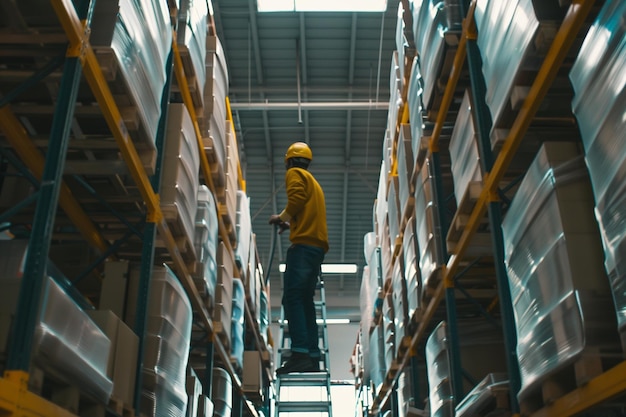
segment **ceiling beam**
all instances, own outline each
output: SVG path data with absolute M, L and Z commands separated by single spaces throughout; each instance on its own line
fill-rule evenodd
M 323 94 L 344 95 L 349 93 L 367 95 L 371 94 L 371 88 L 368 86 L 353 86 L 349 85 L 343 86 L 313 86 L 301 85 L 301 92 L 304 94 Z M 253 94 L 280 94 L 282 93 L 292 95 L 294 94 L 294 90 L 292 86 L 258 86 L 247 88 L 249 87 L 240 87 L 234 86 L 228 89 L 232 94 L 243 94 L 247 95 L 249 92 Z M 384 98 L 389 96 L 389 89 L 381 88 L 380 91 L 380 96 Z M 25 79 L 27 74 L 23 75 L 17 74 L 15 76 L 20 76 Z M 4 70 L 0 74 L 5 74 Z

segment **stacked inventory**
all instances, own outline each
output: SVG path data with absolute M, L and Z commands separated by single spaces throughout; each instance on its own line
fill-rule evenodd
M 146 335 L 144 341 L 143 379 L 141 411 L 149 416 L 163 417 L 175 414 L 181 415 L 185 413 L 187 404 L 186 381 L 186 371 L 191 339 L 192 315 L 191 307 L 188 297 L 178 279 L 168 267 L 154 267 L 152 272 Z
M 241 273 L 241 277 L 244 281 L 248 281 L 251 272 L 249 263 L 250 261 L 251 250 L 252 230 L 250 212 L 250 204 L 249 199 L 245 192 L 240 190 L 236 192 L 236 226 L 237 246 L 235 252 L 235 259 L 239 268 Z
M 390 369 L 394 358 L 395 358 L 395 345 L 396 331 L 394 321 L 395 316 L 392 293 L 389 290 L 383 298 L 382 303 L 382 330 L 384 346 L 384 363 L 386 369 Z
M 414 157 L 412 147 L 411 127 L 407 124 L 401 124 L 397 148 L 397 158 L 398 190 L 399 212 L 401 226 L 406 219 L 412 215 L 413 203 L 413 189 L 412 178 L 414 167 Z
M 490 373 L 468 393 L 465 397 L 456 407 L 456 417 L 467 417 L 481 415 L 489 415 L 487 413 L 495 409 L 494 415 L 499 412 L 505 413 L 508 406 L 508 400 L 509 382 L 506 374 L 500 373 Z
M 217 255 L 218 235 L 218 221 L 216 207 L 213 195 L 206 186 L 201 185 L 198 190 L 198 197 L 197 201 L 198 207 L 195 224 L 194 246 L 198 261 L 194 275 L 194 279 L 198 291 L 204 298 L 208 308 L 211 309 L 215 302 L 214 296 L 217 278 L 217 264 L 216 259 Z
M 211 398 L 213 399 L 214 407 L 213 417 L 231 417 L 233 398 L 232 385 L 232 381 L 229 374 L 223 368 L 215 367 L 213 369 L 211 391 Z
M 206 68 L 208 20 L 209 11 L 206 1 L 190 0 L 182 0 L 178 13 L 177 36 L 177 42 L 185 68 L 185 72 L 189 89 L 192 95 L 195 107 L 200 110 L 197 112 L 202 115 L 202 109 L 204 105 L 204 94 L 206 78 Z
M 448 42 L 455 43 L 455 36 L 448 40 L 451 34 L 459 33 L 461 26 L 461 17 L 459 11 L 459 0 L 422 0 L 412 2 L 413 28 L 415 39 L 415 45 L 421 74 L 423 75 L 423 104 L 427 112 L 435 108 L 435 95 L 440 94 L 438 82 L 448 46 Z
M 58 373 L 65 382 L 73 385 L 90 394 L 103 403 L 107 403 L 112 392 L 113 386 L 112 382 L 107 376 L 107 366 L 109 359 L 111 342 L 82 309 L 53 278 L 45 277 L 42 299 L 43 303 L 38 313 L 35 326 L 33 359 L 36 366 Z M 23 266 L 28 244 L 27 240 L 0 241 L 1 252 L 0 265 L 2 272 L 0 279 L 0 318 L 1 322 L 0 339 L 7 341 L 11 336 L 9 330 L 17 312 L 20 287 L 22 283 Z M 0 349 L 0 353 L 4 353 L 4 344 Z
M 421 304 L 421 275 L 419 267 L 419 250 L 416 237 L 415 228 L 415 217 L 413 216 L 408 219 L 403 234 L 404 277 L 406 281 L 406 296 L 407 300 L 406 311 L 408 319 L 407 325 L 411 326 L 414 319 L 419 319 L 419 311 Z
M 597 224 L 593 216 L 593 197 L 587 173 L 576 144 L 547 142 L 543 145 L 521 184 L 502 225 L 505 249 L 505 260 L 508 274 L 517 330 L 517 347 L 522 385 L 518 397 L 525 400 L 547 376 L 563 369 L 590 349 L 608 353 L 616 349 L 615 313 L 611 308 L 609 283 L 602 262 L 602 248 Z
M 417 248 L 419 248 L 419 265 L 422 282 L 422 297 L 428 297 L 432 288 L 438 284 L 438 271 L 444 260 L 441 239 L 441 228 L 437 203 L 434 193 L 434 185 L 431 170 L 431 163 L 430 159 L 426 159 L 418 175 L 415 185 L 415 215 L 417 243 Z
M 454 416 L 454 401 L 450 369 L 449 348 L 448 344 L 447 327 L 445 322 L 441 322 L 430 335 L 426 343 L 425 353 L 428 375 L 430 415 L 436 417 Z
M 393 325 L 395 333 L 394 340 L 394 357 L 396 357 L 402 340 L 407 333 L 409 318 L 408 313 L 407 284 L 404 275 L 404 264 L 402 255 L 399 255 L 394 264 L 391 282 L 391 292 L 393 311 Z
M 154 141 L 161 112 L 161 99 L 166 79 L 165 67 L 172 42 L 172 35 L 169 10 L 166 2 L 155 2 L 148 0 L 114 0 L 105 2 L 96 3 L 93 15 L 89 40 L 94 47 L 107 47 L 113 52 L 117 70 L 121 72 L 124 83 L 132 101 L 131 105 L 136 111 L 148 138 Z M 128 103 L 122 101 L 117 104 L 121 108 L 128 107 Z M 101 49 L 100 53 L 109 52 Z
M 160 205 L 165 217 L 170 225 L 173 235 L 182 239 L 184 243 L 184 247 L 181 251 L 186 258 L 195 259 L 194 248 L 195 221 L 197 212 L 199 179 L 198 169 L 199 165 L 199 155 L 193 123 L 186 108 L 183 104 L 170 104 L 168 112 L 168 119 L 163 161 L 160 197 Z
M 427 153 L 427 142 L 424 135 L 423 120 L 423 79 L 420 71 L 419 60 L 416 56 L 412 62 L 409 81 L 407 97 L 408 105 L 411 139 L 412 153 L 414 160 L 414 165 L 420 167 Z
M 224 243 L 220 242 L 218 246 L 217 255 L 218 272 L 217 275 L 217 282 L 215 294 L 215 305 L 213 311 L 213 323 L 217 333 L 226 347 L 230 347 L 231 335 L 231 326 L 232 308 L 233 292 L 234 262 L 233 255 L 227 249 Z
M 589 31 L 570 75 L 576 93 L 572 106 L 579 124 L 595 198 L 595 213 L 600 225 L 605 257 L 605 267 L 609 275 L 618 317 L 618 323 L 624 346 L 626 346 L 626 221 L 625 209 L 626 205 L 626 152 L 623 145 L 623 134 L 626 122 L 623 115 L 626 104 L 626 78 L 622 75 L 626 64 L 626 31 L 623 24 L 623 20 L 626 13 L 626 3 L 619 1 L 607 1 L 598 18 Z
M 244 283 L 239 279 L 233 279 L 233 286 L 232 312 L 231 325 L 231 355 L 239 369 L 243 369 L 244 336 L 245 300 L 246 301 Z
M 521 0 L 510 2 L 502 2 L 483 0 L 478 0 L 475 15 L 476 25 L 480 35 L 477 41 L 481 51 L 483 73 L 486 84 L 486 102 L 493 120 L 494 131 L 501 126 L 506 127 L 510 121 L 512 112 L 519 108 L 519 103 L 525 96 L 528 83 L 534 77 L 528 76 L 537 70 L 538 57 L 545 53 L 544 43 L 549 45 L 548 39 L 554 34 L 554 23 L 563 19 L 565 9 L 560 6 L 558 1 L 554 0 L 543 1 Z M 497 136 L 492 134 L 492 147 L 496 146 Z M 552 104 L 550 111 L 555 111 L 558 104 L 555 100 Z
M 210 162 L 216 162 L 216 169 L 225 168 L 226 158 L 226 145 L 227 141 L 226 134 L 226 99 L 228 95 L 228 74 L 224 51 L 218 37 L 208 36 L 206 47 L 206 81 L 204 91 L 204 111 L 201 127 L 205 149 Z M 217 176 L 217 179 L 223 181 L 223 173 L 214 170 L 213 174 Z
M 382 280 L 383 284 L 391 274 L 391 263 L 392 253 L 388 220 L 387 184 L 388 166 L 384 161 L 381 165 L 376 203 L 375 202 L 374 223 L 377 243 L 380 248 L 381 258 L 381 263 Z

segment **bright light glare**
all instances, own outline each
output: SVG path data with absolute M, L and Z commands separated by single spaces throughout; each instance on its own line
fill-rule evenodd
M 346 318 L 338 318 L 332 319 L 328 318 L 330 319 L 326 319 L 326 324 L 349 324 L 351 323 L 350 319 Z M 289 320 L 283 320 L 285 321 L 278 320 L 279 325 L 280 324 L 287 324 Z M 317 324 L 322 324 L 324 323 L 323 319 L 316 319 Z
M 258 12 L 276 12 L 280 11 L 303 12 L 382 12 L 386 10 L 387 4 L 387 0 L 344 0 L 340 1 L 334 0 L 257 0 L 258 8 Z
M 328 274 L 357 273 L 357 264 L 322 264 L 322 273 Z M 279 266 L 279 271 L 284 273 L 286 267 L 284 263 L 280 263 Z

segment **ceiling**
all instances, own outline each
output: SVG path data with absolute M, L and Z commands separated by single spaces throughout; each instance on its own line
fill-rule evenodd
M 256 0 L 213 0 L 215 27 L 224 50 L 229 73 L 229 95 L 235 121 L 238 142 L 259 256 L 264 268 L 268 267 L 272 252 L 272 229 L 267 222 L 271 214 L 280 212 L 286 203 L 284 184 L 284 155 L 288 146 L 295 141 L 305 141 L 311 146 L 314 158 L 310 169 L 325 191 L 330 249 L 326 256 L 325 263 L 354 263 L 359 266 L 357 274 L 329 275 L 324 278 L 329 316 L 347 316 L 358 321 L 360 277 L 364 263 L 363 236 L 373 230 L 373 206 L 378 186 L 389 97 L 389 74 L 395 41 L 398 1 L 389 0 L 386 13 L 257 13 Z M 278 236 L 270 276 L 274 306 L 279 304 L 281 290 L 278 266 L 284 259 L 289 243 L 287 235 Z

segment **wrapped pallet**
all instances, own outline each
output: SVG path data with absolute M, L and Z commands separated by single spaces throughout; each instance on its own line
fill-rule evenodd
M 417 244 L 415 229 L 415 217 L 411 217 L 404 228 L 403 241 L 404 275 L 406 281 L 407 313 L 409 324 L 413 320 L 421 305 L 421 277 L 419 265 L 419 250 Z
M 437 285 L 437 278 L 435 275 L 444 261 L 444 255 L 441 248 L 441 227 L 438 210 L 437 200 L 434 196 L 434 183 L 431 171 L 431 163 L 429 159 L 426 159 L 416 181 L 415 202 L 415 213 L 417 244 L 417 248 L 419 248 L 419 265 L 422 282 L 422 295 L 427 297 L 430 287 Z
M 245 300 L 246 301 L 244 283 L 239 279 L 233 279 L 233 286 L 232 314 L 231 325 L 231 355 L 239 369 L 243 369 L 244 336 Z
M 412 62 L 407 97 L 408 104 L 411 139 L 412 153 L 414 160 L 414 165 L 417 170 L 420 168 L 426 155 L 428 144 L 424 135 L 424 112 L 422 100 L 423 100 L 423 86 L 424 82 L 420 71 L 419 58 L 415 57 Z
M 233 397 L 233 393 L 232 380 L 227 371 L 222 368 L 214 367 L 213 369 L 211 391 L 211 398 L 213 402 L 214 410 L 213 417 L 231 417 L 232 413 Z
M 230 348 L 231 334 L 232 302 L 233 298 L 234 262 L 232 255 L 228 250 L 223 242 L 220 242 L 218 247 L 217 256 L 218 271 L 215 295 L 215 306 L 213 310 L 213 323 L 217 333 L 226 347 Z
M 187 407 L 186 378 L 186 372 L 191 339 L 192 318 L 192 311 L 189 299 L 179 280 L 168 267 L 154 267 L 152 274 L 147 316 L 147 326 L 144 347 L 143 367 L 142 371 L 143 379 L 141 411 L 148 416 L 161 417 L 170 417 L 184 414 Z
M 382 308 L 382 320 L 384 344 L 385 369 L 390 369 L 395 356 L 395 337 L 396 331 L 394 323 L 395 314 L 392 295 L 390 293 L 383 297 Z
M 218 224 L 217 211 L 213 195 L 206 185 L 200 185 L 198 191 L 198 197 L 197 201 L 198 209 L 196 214 L 194 244 L 198 262 L 196 269 L 193 275 L 196 286 L 199 292 L 207 301 L 207 307 L 212 308 L 215 302 L 214 298 L 217 279 L 217 266 Z
M 522 182 L 502 224 L 505 250 L 505 259 L 516 322 L 517 348 L 521 378 L 521 387 L 518 397 L 522 400 L 533 394 L 547 377 L 564 369 L 590 351 L 600 360 L 597 352 L 609 353 L 619 351 L 614 311 L 611 307 L 611 296 L 609 284 L 602 262 L 602 247 L 597 223 L 593 216 L 593 197 L 588 175 L 577 145 L 573 143 L 546 142 L 542 147 Z
M 238 190 L 236 193 L 237 204 L 236 202 L 236 224 L 237 246 L 235 250 L 235 259 L 241 272 L 241 277 L 245 283 L 248 279 L 251 243 L 252 237 L 252 229 L 250 211 L 250 201 L 245 191 Z
M 58 374 L 61 378 L 102 402 L 106 404 L 111 396 L 113 384 L 107 373 L 111 345 L 111 341 L 55 280 L 47 276 L 44 279 L 40 308 L 36 318 L 32 358 L 34 363 L 45 371 L 50 370 Z M 3 273 L 0 277 L 0 320 L 2 320 L 0 339 L 10 342 L 9 330 L 16 314 L 23 272 L 23 264 L 27 252 L 28 240 L 0 241 L 0 269 Z M 2 356 L 6 353 L 4 344 L 0 349 Z
M 477 41 L 480 49 L 483 62 L 482 69 L 486 84 L 486 103 L 489 108 L 495 128 L 499 125 L 505 111 L 512 108 L 510 101 L 513 89 L 523 76 L 534 65 L 529 62 L 531 53 L 535 54 L 540 47 L 538 43 L 534 41 L 544 22 L 548 26 L 563 19 L 565 8 L 560 7 L 558 0 L 535 1 L 531 0 L 521 0 L 509 2 L 503 2 L 484 0 L 478 0 L 476 4 L 475 18 L 478 31 L 480 35 Z
M 372 388 L 376 392 L 380 389 L 385 379 L 386 370 L 385 363 L 384 331 L 381 324 L 374 327 L 370 335 L 368 362 L 370 379 Z
M 360 321 L 361 347 L 362 353 L 365 358 L 369 357 L 369 334 L 373 319 L 375 296 L 372 295 L 372 290 L 370 284 L 370 266 L 364 265 L 360 288 L 360 311 L 361 317 Z M 369 366 L 364 366 L 363 374 L 362 378 L 365 383 L 369 382 L 370 377 L 369 372 Z
M 394 264 L 391 283 L 391 293 L 394 316 L 393 318 L 394 330 L 394 357 L 397 357 L 402 340 L 407 335 L 409 320 L 408 311 L 407 286 L 404 274 L 404 265 L 403 256 L 399 255 Z
M 604 263 L 609 276 L 617 312 L 619 330 L 622 338 L 622 344 L 626 349 L 626 151 L 623 147 L 626 124 L 623 115 L 626 104 L 626 80 L 623 76 L 623 71 L 626 64 L 626 53 L 624 46 L 626 35 L 623 20 L 626 15 L 626 2 L 612 0 L 606 2 L 598 17 L 589 31 L 570 74 L 575 93 L 572 107 L 577 119 L 585 150 L 585 160 L 589 171 L 595 199 L 595 214 L 600 226 L 604 252 Z
M 185 243 L 183 252 L 191 257 L 195 256 L 193 247 L 198 200 L 199 174 L 199 153 L 193 123 L 185 106 L 179 103 L 172 103 L 169 107 L 165 145 L 163 153 L 163 159 L 162 176 L 160 192 L 160 205 L 175 237 L 182 237 Z
M 425 352 L 427 368 L 429 391 L 430 417 L 439 417 L 454 416 L 454 398 L 452 388 L 447 330 L 446 322 L 440 322 L 430 335 L 426 343 Z
M 476 129 L 472 114 L 472 106 L 468 90 L 466 90 L 463 97 L 455 123 L 449 145 L 449 150 L 451 161 L 451 167 L 454 184 L 454 190 L 457 206 L 461 206 L 465 199 L 471 185 L 475 183 L 482 184 L 482 173 L 476 136 Z
M 207 52 L 206 45 L 207 41 L 209 10 L 206 0 L 182 0 L 178 14 L 177 35 L 177 42 L 185 68 L 185 74 L 188 80 L 188 86 L 194 100 L 194 105 L 202 111 L 204 104 L 204 90 L 206 79 L 206 58 Z
M 446 36 L 450 33 L 460 32 L 461 26 L 461 17 L 459 11 L 459 0 L 416 0 L 412 2 L 413 28 L 416 51 L 419 58 L 420 71 L 424 80 L 423 103 L 427 112 L 432 108 L 432 103 L 437 87 L 446 48 Z
M 205 65 L 207 82 L 205 82 L 204 95 L 204 111 L 201 128 L 203 135 L 203 142 L 208 155 L 213 157 L 212 162 L 217 162 L 219 167 L 225 167 L 226 157 L 226 146 L 227 142 L 226 133 L 226 99 L 228 96 L 228 89 L 229 79 L 224 50 L 219 39 L 215 36 L 208 36 L 206 44 L 206 61 Z
M 93 13 L 89 42 L 95 47 L 106 47 L 111 49 L 133 105 L 149 138 L 154 141 L 156 137 L 156 131 L 161 113 L 161 99 L 166 80 L 165 65 L 172 46 L 172 30 L 167 2 L 156 2 L 149 0 L 114 0 L 96 3 Z
M 414 158 L 412 148 L 411 126 L 407 124 L 401 124 L 397 148 L 397 163 L 398 185 L 398 191 L 399 213 L 402 225 L 404 220 L 413 214 L 411 211 L 413 207 L 413 188 L 412 180 L 414 165 Z

